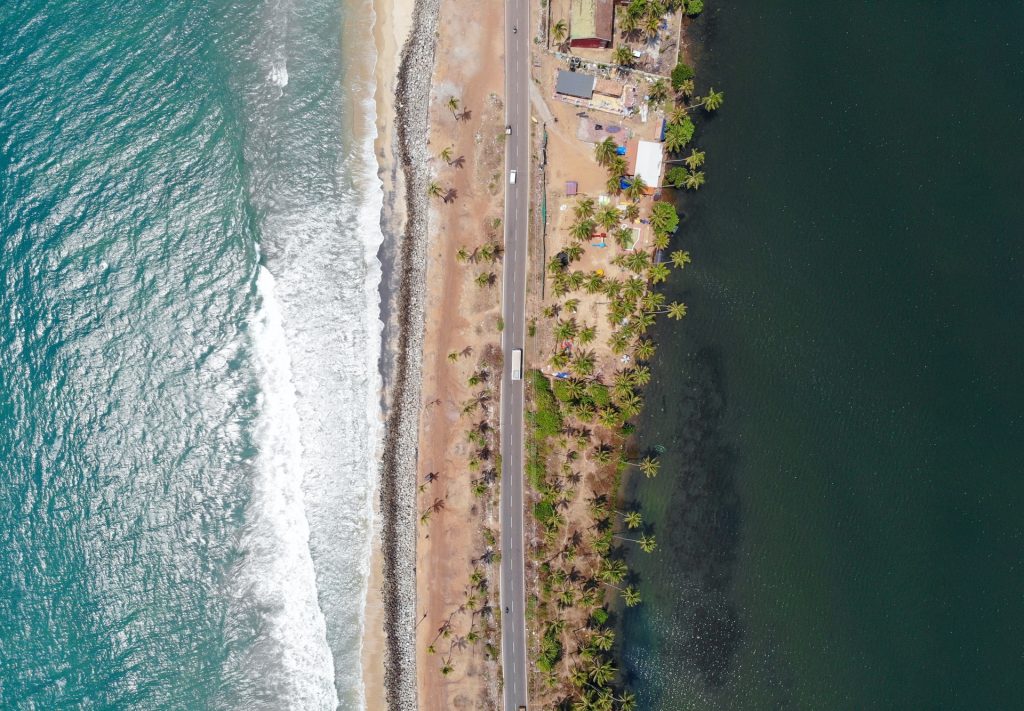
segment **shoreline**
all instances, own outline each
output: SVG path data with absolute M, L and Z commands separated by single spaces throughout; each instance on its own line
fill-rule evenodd
M 385 198 L 380 222 L 385 238 L 378 255 L 384 271 L 381 283 L 381 317 L 384 324 L 380 365 L 384 386 L 382 394 L 385 422 L 366 609 L 362 658 L 365 696 L 369 708 L 409 709 L 417 707 L 415 636 L 416 600 L 416 471 L 422 371 L 420 364 L 425 320 L 426 250 L 428 220 L 426 144 L 417 137 L 426 136 L 439 0 L 416 0 L 408 13 L 409 0 L 374 0 L 374 37 L 378 48 L 377 85 L 378 136 L 375 146 Z M 399 17 L 409 17 L 406 25 L 389 24 Z

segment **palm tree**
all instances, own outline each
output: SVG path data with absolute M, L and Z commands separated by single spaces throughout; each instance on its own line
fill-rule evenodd
M 691 170 L 695 170 L 703 165 L 705 161 L 705 153 L 696 149 L 692 149 L 690 155 L 685 158 L 684 161 Z
M 620 176 L 615 174 L 611 174 L 606 182 L 605 190 L 610 194 L 615 195 L 620 193 L 622 189 L 621 187 Z
M 652 240 L 652 244 L 656 250 L 663 250 L 667 249 L 670 243 L 670 239 L 668 233 L 664 232 L 657 232 Z
M 627 586 L 622 592 L 624 601 L 627 607 L 633 607 L 637 605 L 641 602 L 641 597 L 638 591 L 632 586 Z
M 440 158 L 450 165 L 453 154 L 453 147 L 450 146 L 443 148 L 439 155 Z
M 572 339 L 577 335 L 577 326 L 574 318 L 566 321 L 558 321 L 554 330 L 554 335 L 556 342 L 560 342 Z
M 648 186 L 639 175 L 635 175 L 632 179 L 629 185 L 625 190 L 627 197 L 633 200 L 639 200 L 645 193 Z
M 594 294 L 602 291 L 604 283 L 604 277 L 600 274 L 596 272 L 591 272 L 587 277 L 583 288 L 590 294 Z
M 589 239 L 592 235 L 595 223 L 588 219 L 584 219 L 576 222 L 570 227 L 570 234 L 574 240 L 582 241 Z
M 628 249 L 634 244 L 634 232 L 632 229 L 623 227 L 615 231 L 614 236 L 616 243 L 623 249 Z
M 574 207 L 574 211 L 575 215 L 578 220 L 585 220 L 589 219 L 593 216 L 595 207 L 593 198 L 583 198 L 578 201 Z
M 602 560 L 598 573 L 598 577 L 603 581 L 610 584 L 614 584 L 622 581 L 628 572 L 628 569 L 624 561 L 617 559 L 612 559 L 606 558 Z
M 625 261 L 626 268 L 635 273 L 641 273 L 650 265 L 650 258 L 646 251 L 634 251 L 629 254 Z
M 627 45 L 620 45 L 614 50 L 612 59 L 614 63 L 622 67 L 628 67 L 632 66 L 634 58 L 630 49 Z
M 669 268 L 663 263 L 652 264 L 648 271 L 648 278 L 655 284 L 666 281 L 669 274 Z
M 633 222 L 639 218 L 640 209 L 638 204 L 634 203 L 629 203 L 623 211 L 623 218 L 628 221 Z
M 665 312 L 669 318 L 676 320 L 680 320 L 687 315 L 687 306 L 683 303 L 673 301 L 668 306 Z
M 712 86 L 702 103 L 706 111 L 711 112 L 715 111 L 723 105 L 724 101 L 724 92 L 715 92 Z
M 590 669 L 589 674 L 592 681 L 596 684 L 603 686 L 609 683 L 614 677 L 617 670 L 610 661 L 605 661 L 597 663 Z
M 579 331 L 578 339 L 581 344 L 589 344 L 596 340 L 596 328 L 593 326 L 586 326 Z
M 441 197 L 444 192 L 440 184 L 435 181 L 431 181 L 428 185 L 427 192 L 430 197 Z
M 614 644 L 615 632 L 608 628 L 602 628 L 594 633 L 590 640 L 594 647 L 603 651 L 607 651 L 611 649 Z
M 661 17 L 652 13 L 643 19 L 641 24 L 644 32 L 649 38 L 657 37 L 661 23 Z
M 455 255 L 457 260 L 461 263 L 466 263 L 470 257 L 470 253 L 464 246 L 459 248 Z
M 686 146 L 690 139 L 686 134 L 686 131 L 682 129 L 681 124 L 670 124 L 666 132 L 664 143 L 665 150 L 671 153 L 678 153 Z
M 575 355 L 570 364 L 573 371 L 581 377 L 587 377 L 593 374 L 596 363 L 596 359 L 593 353 L 588 351 L 580 351 Z
M 672 264 L 678 269 L 682 269 L 692 261 L 689 252 L 684 250 L 677 250 L 672 252 L 671 257 Z
M 628 529 L 638 529 L 642 524 L 642 515 L 636 511 L 630 511 L 624 515 L 624 521 Z
M 629 379 L 632 384 L 636 386 L 641 387 L 649 383 L 651 375 L 649 367 L 642 365 L 637 365 L 629 372 Z
M 608 165 L 609 174 L 620 177 L 625 175 L 628 168 L 628 164 L 624 157 L 617 154 L 611 159 Z
M 637 707 L 637 703 L 635 695 L 627 691 L 623 691 L 621 695 L 617 699 L 618 705 L 619 703 L 618 711 L 635 711 Z
M 570 262 L 574 262 L 581 258 L 584 251 L 583 247 L 577 244 L 566 247 L 563 251 Z
M 600 210 L 597 214 L 596 219 L 598 223 L 607 230 L 610 230 L 618 224 L 621 218 L 621 214 L 617 208 L 611 205 L 608 205 Z
M 705 176 L 703 171 L 694 171 L 689 174 L 685 181 L 685 186 L 687 189 L 698 190 L 705 182 Z
M 442 665 L 441 670 L 440 670 L 443 676 L 447 676 L 454 672 L 454 668 L 450 661 L 451 660 L 446 660 Z
M 658 460 L 649 456 L 643 458 L 638 466 L 644 473 L 647 478 L 654 478 L 658 473 L 660 466 Z
M 665 79 L 659 78 L 650 85 L 648 92 L 649 101 L 652 103 L 659 103 L 667 99 L 669 91 L 669 86 Z
M 642 551 L 646 553 L 650 553 L 654 551 L 657 545 L 654 535 L 641 534 L 638 543 Z
M 681 82 L 679 86 L 679 93 L 685 97 L 690 97 L 694 92 L 695 86 L 693 78 L 687 79 Z
M 551 34 L 556 44 L 562 44 L 568 35 L 568 27 L 566 21 L 563 19 L 559 19 L 552 27 Z
M 615 141 L 609 136 L 595 145 L 595 158 L 598 164 L 602 166 L 607 166 L 616 154 L 618 147 Z M 591 200 L 591 211 L 594 205 Z
M 458 121 L 457 111 L 460 105 L 459 99 L 452 95 L 447 102 L 447 106 L 452 113 L 454 118 Z
M 577 688 L 583 688 L 587 683 L 588 675 L 585 669 L 579 666 L 575 666 L 572 670 L 569 678 L 572 685 Z
M 649 340 L 641 340 L 638 343 L 634 351 L 634 357 L 639 360 L 649 361 L 653 356 L 656 350 L 655 344 Z

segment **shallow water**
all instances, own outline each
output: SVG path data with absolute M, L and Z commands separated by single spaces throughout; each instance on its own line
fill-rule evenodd
M 707 187 L 685 199 L 680 240 L 695 262 L 669 283 L 668 296 L 689 302 L 690 317 L 658 327 L 659 349 L 641 428 L 641 448 L 667 447 L 658 479 L 629 488 L 659 537 L 660 550 L 652 555 L 632 554 L 645 604 L 625 614 L 625 670 L 645 709 L 941 709 L 1018 708 L 1024 692 L 1019 671 L 1024 624 L 1019 565 L 1024 484 L 1020 478 L 1024 347 L 1017 321 L 1024 303 L 1020 130 L 1024 107 L 1024 12 L 1018 3 L 939 7 L 933 3 L 788 3 L 784 10 L 742 0 L 722 0 L 697 27 L 704 44 L 699 75 L 728 96 L 721 114 L 698 125 L 697 144 L 708 152 Z
M 365 42 L 372 20 L 368 4 L 321 1 L 154 3 L 150 2 L 8 2 L 0 11 L 0 201 L 0 660 L 0 706 L 23 708 L 361 708 L 360 639 L 379 428 L 378 315 L 380 188 L 373 159 L 372 45 Z

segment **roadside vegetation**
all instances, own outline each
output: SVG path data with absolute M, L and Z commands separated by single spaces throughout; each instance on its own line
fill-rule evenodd
M 658 555 L 658 536 L 641 511 L 621 501 L 622 479 L 631 473 L 650 479 L 661 474 L 657 452 L 636 452 L 633 421 L 641 411 L 656 346 L 649 334 L 659 316 L 678 321 L 687 316 L 687 304 L 668 300 L 657 288 L 692 262 L 690 252 L 678 242 L 679 217 L 672 203 L 652 200 L 650 194 L 664 188 L 696 191 L 705 184 L 705 153 L 694 145 L 697 115 L 714 112 L 724 103 L 724 93 L 709 88 L 698 96 L 694 69 L 680 61 L 670 75 L 648 83 L 648 103 L 666 116 L 665 151 L 669 160 L 664 185 L 650 186 L 627 174 L 627 164 L 612 137 L 595 144 L 594 161 L 608 172 L 604 192 L 619 198 L 607 204 L 584 195 L 571 202 L 572 220 L 558 250 L 545 265 L 548 295 L 536 320 L 539 343 L 548 353 L 546 363 L 526 374 L 528 399 L 525 474 L 531 488 L 532 537 L 529 548 L 527 612 L 535 671 L 532 683 L 543 706 L 568 711 L 627 711 L 638 708 L 618 669 L 616 631 L 623 610 L 643 603 L 637 574 L 626 564 L 631 553 Z M 625 7 L 625 37 L 640 40 L 654 32 L 666 12 L 681 11 L 692 16 L 704 10 L 701 0 L 683 0 L 664 5 L 653 0 L 633 0 Z M 627 68 L 634 59 L 625 43 L 613 50 L 613 61 Z M 553 20 L 552 39 L 559 44 L 567 39 L 566 25 Z M 587 255 L 593 246 L 602 248 L 600 261 Z M 650 228 L 642 238 L 643 220 Z

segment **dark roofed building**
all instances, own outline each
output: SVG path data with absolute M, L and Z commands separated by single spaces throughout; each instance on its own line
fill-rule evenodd
M 588 100 L 592 99 L 595 83 L 595 77 L 583 73 L 560 70 L 558 74 L 556 85 L 556 92 L 565 95 Z

